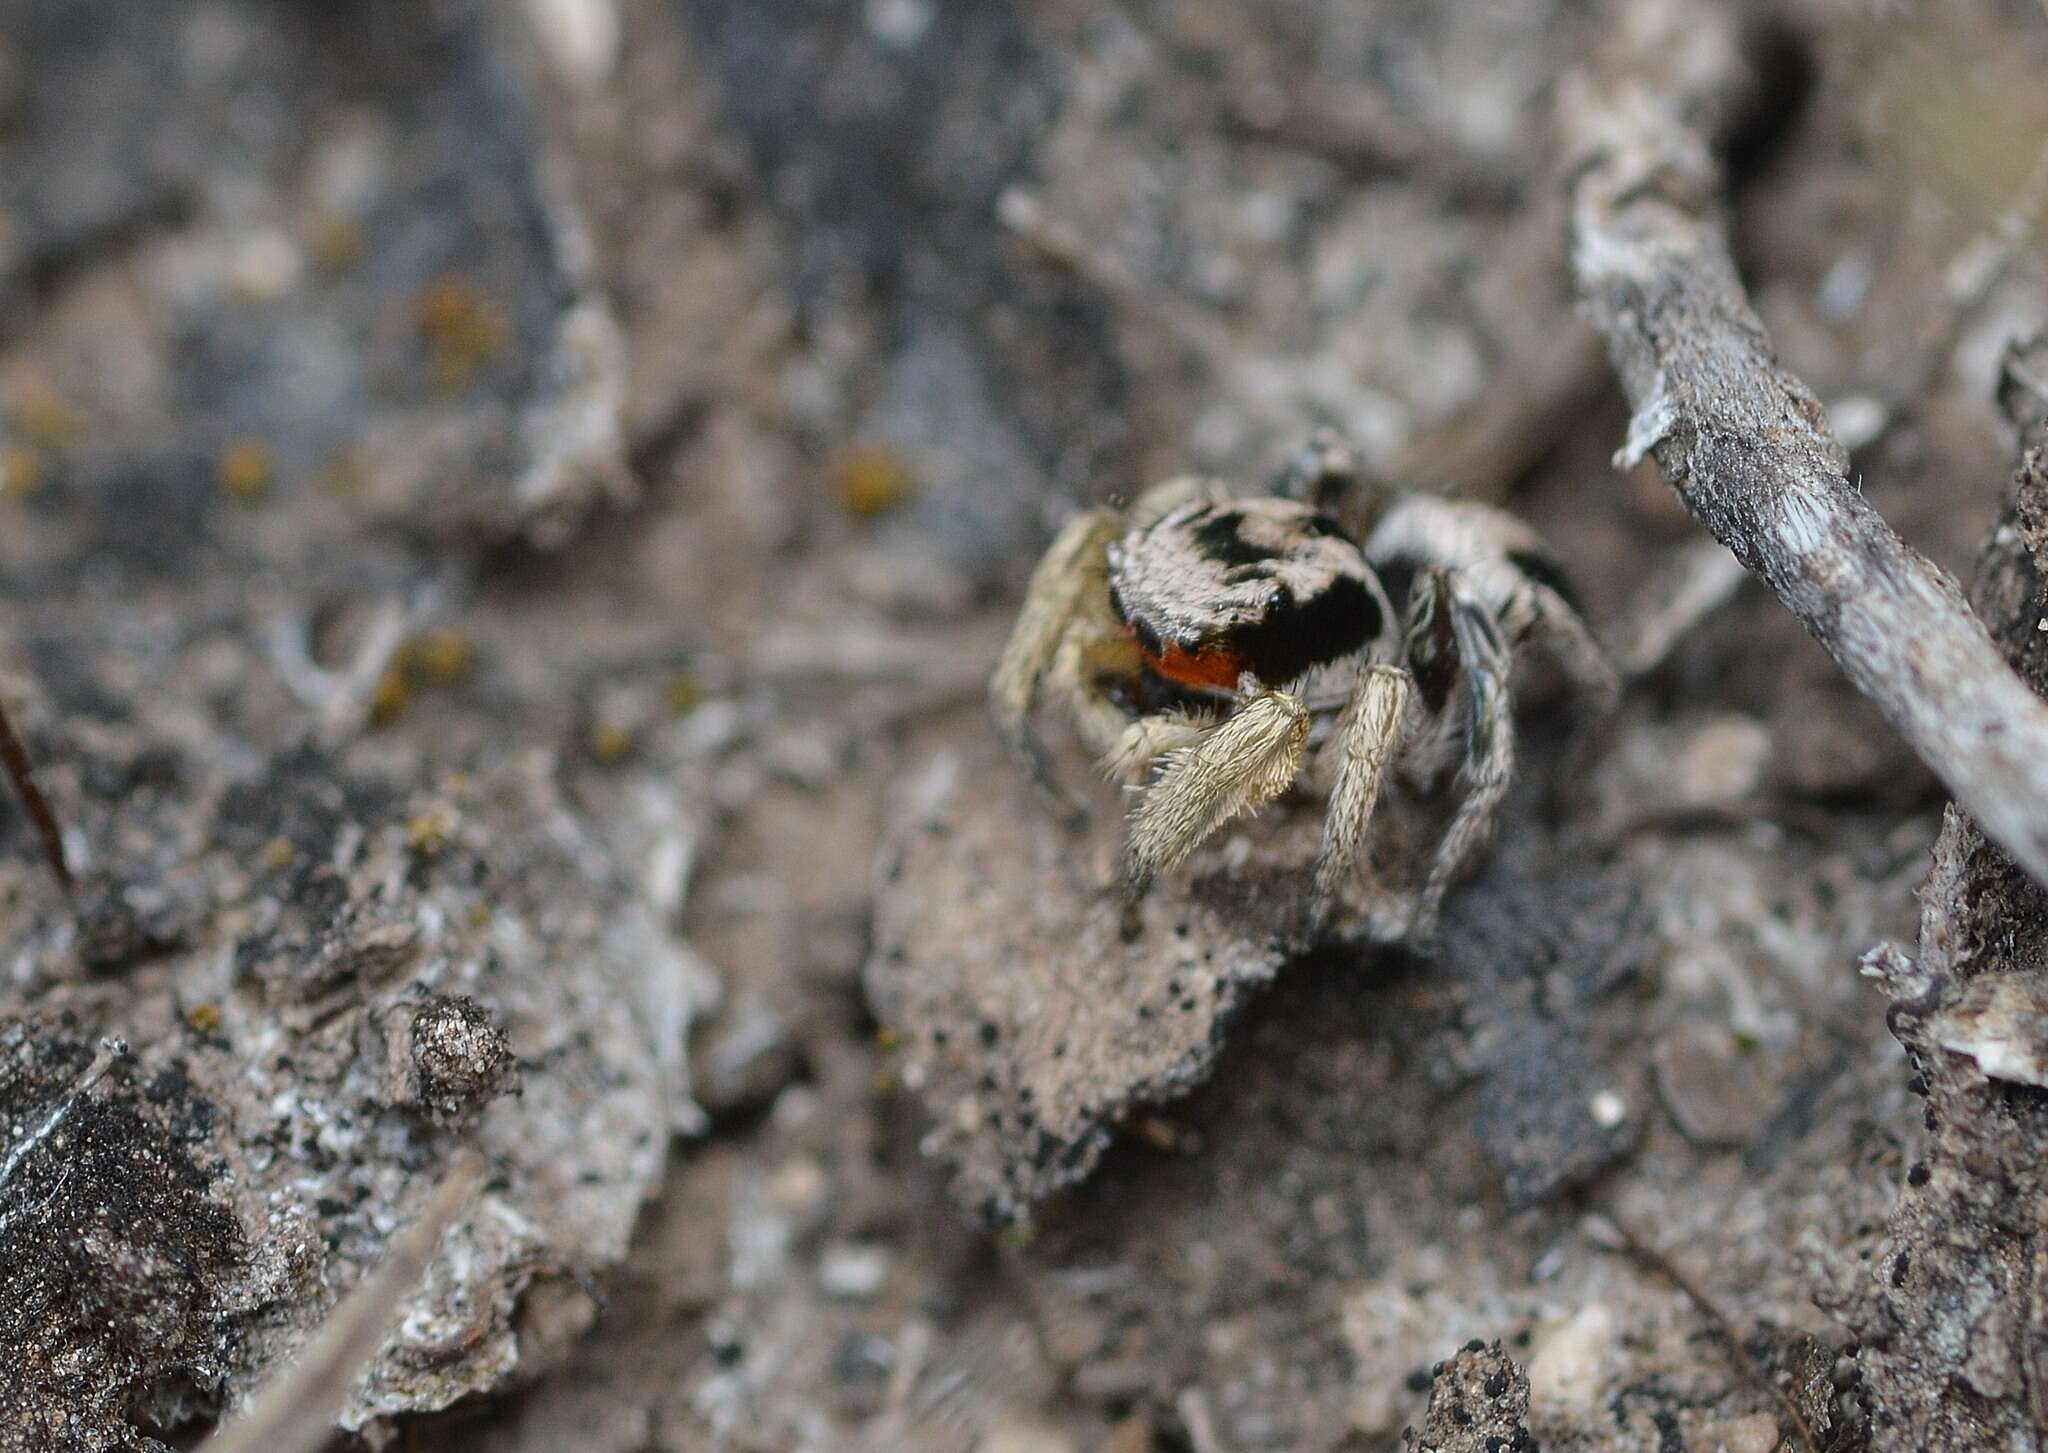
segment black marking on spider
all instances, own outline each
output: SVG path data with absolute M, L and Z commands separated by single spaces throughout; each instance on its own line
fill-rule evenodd
M 1243 537 L 1244 513 L 1237 509 L 1210 509 L 1205 516 L 1198 515 L 1187 531 L 1195 548 L 1209 562 L 1227 567 L 1270 566 L 1277 553 L 1270 548 L 1249 542 Z
M 1532 550 L 1509 550 L 1504 558 L 1530 580 L 1551 590 L 1576 613 L 1583 613 L 1582 602 L 1575 586 L 1569 576 L 1558 562 L 1543 552 Z
M 1374 562 L 1375 573 L 1397 613 L 1403 613 L 1407 611 L 1416 573 L 1425 563 L 1413 557 L 1404 554 L 1385 557 Z
M 1384 620 L 1379 606 L 1361 579 L 1338 575 L 1308 600 L 1298 600 L 1284 584 L 1267 612 L 1251 624 L 1222 634 L 1220 645 L 1243 660 L 1260 682 L 1277 685 L 1293 681 L 1314 667 L 1351 657 L 1379 634 Z

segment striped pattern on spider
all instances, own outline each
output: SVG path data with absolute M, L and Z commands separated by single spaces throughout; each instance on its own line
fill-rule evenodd
M 1360 874 L 1372 815 L 1390 766 L 1419 783 L 1435 782 L 1458 757 L 1463 793 L 1396 938 L 1428 946 L 1447 890 L 1486 839 L 1515 767 L 1509 681 L 1516 648 L 1538 638 L 1603 713 L 1618 692 L 1616 674 L 1576 608 L 1562 573 L 1528 525 L 1491 507 L 1422 494 L 1395 496 L 1361 547 L 1323 507 L 1352 482 L 1348 451 L 1325 438 L 1303 453 L 1272 496 L 1238 497 L 1214 479 L 1179 477 L 1145 491 L 1126 509 L 1095 508 L 1068 521 L 1039 564 L 988 691 L 998 735 L 1073 828 L 1086 826 L 1084 800 L 1060 785 L 1033 718 L 1042 697 L 1058 700 L 1106 774 L 1135 793 L 1121 868 L 1127 933 L 1136 933 L 1135 906 L 1157 876 L 1179 867 L 1215 830 L 1283 793 L 1315 752 L 1319 777 L 1333 782 L 1306 911 L 1309 935 L 1321 933 L 1348 878 Z

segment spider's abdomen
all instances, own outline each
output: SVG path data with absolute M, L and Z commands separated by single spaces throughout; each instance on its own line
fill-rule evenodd
M 1294 681 L 1312 668 L 1357 654 L 1390 626 L 1392 608 L 1359 549 L 1330 517 L 1294 500 L 1260 498 L 1188 505 L 1127 534 L 1109 550 L 1111 602 L 1119 617 L 1131 627 L 1150 667 L 1166 679 L 1190 686 L 1229 688 L 1246 672 L 1272 687 Z

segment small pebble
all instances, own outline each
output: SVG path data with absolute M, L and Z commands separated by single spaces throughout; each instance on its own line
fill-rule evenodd
M 1700 1431 L 1698 1446 L 1713 1453 L 1772 1453 L 1779 1448 L 1781 1440 L 1779 1424 L 1771 1414 L 1756 1413 L 1743 1417 L 1710 1425 Z
M 891 1253 L 877 1245 L 840 1243 L 826 1247 L 821 1256 L 819 1266 L 820 1285 L 827 1295 L 841 1300 L 868 1301 L 878 1294 L 885 1282 L 892 1263 Z
M 1626 1101 L 1617 1093 L 1612 1090 L 1602 1090 L 1594 1095 L 1588 1105 L 1588 1110 L 1595 1123 L 1603 1129 L 1611 1129 L 1620 1125 L 1628 1118 L 1629 1112 Z

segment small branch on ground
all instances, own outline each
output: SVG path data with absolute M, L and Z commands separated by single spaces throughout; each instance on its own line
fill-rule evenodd
M 469 1202 L 483 1175 L 481 1160 L 468 1153 L 442 1180 L 415 1221 L 392 1240 L 384 1259 L 334 1310 L 306 1348 L 258 1393 L 249 1412 L 217 1432 L 201 1448 L 201 1453 L 309 1453 L 328 1442 L 352 1385 L 379 1348 L 404 1298 L 416 1288 L 443 1234 Z
M 31 765 L 24 748 L 12 729 L 4 710 L 0 708 L 0 761 L 12 783 L 18 799 L 36 831 L 46 858 L 55 876 L 67 892 L 72 890 L 74 882 L 65 854 L 58 820 L 34 780 Z
M 1621 464 L 1652 455 L 1691 513 L 1793 612 L 1991 836 L 2038 878 L 2048 881 L 2048 708 L 2010 670 L 1952 579 L 1901 540 L 1846 477 L 1846 457 L 1811 390 L 1780 368 L 1730 259 L 1721 207 L 1723 177 L 1709 141 L 1717 121 L 1738 106 L 1751 81 L 1732 29 L 1702 24 L 1697 6 L 1642 0 L 1627 11 L 1615 63 L 1564 87 L 1559 112 L 1571 164 L 1572 268 L 1585 309 L 1605 338 L 1633 412 Z
M 1745 1380 L 1768 1393 L 1796 1435 L 1805 1453 L 1820 1453 L 1820 1447 L 1807 1421 L 1793 1399 L 1755 1363 L 1747 1351 L 1738 1326 L 1713 1298 L 1664 1252 L 1634 1230 L 1627 1221 L 1610 1209 L 1606 1214 L 1632 1258 L 1668 1281 L 1710 1321 L 1729 1349 L 1731 1358 Z

